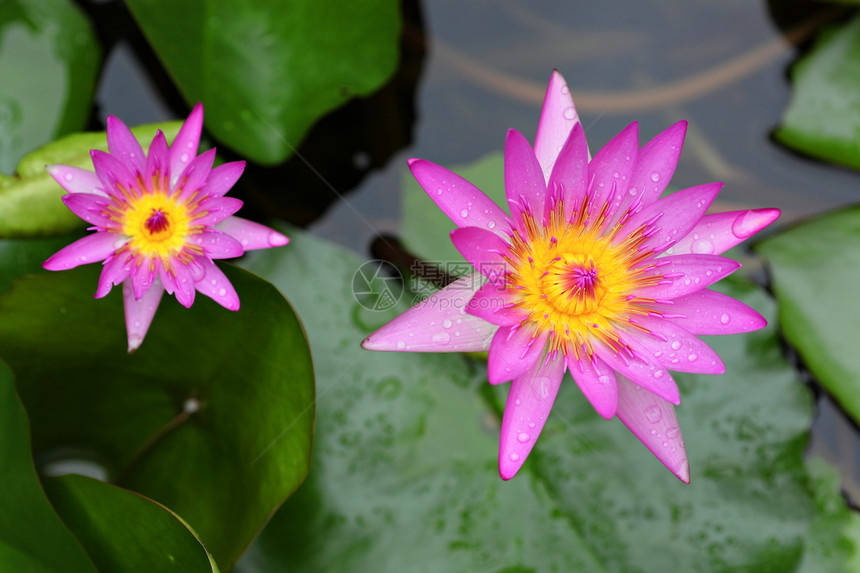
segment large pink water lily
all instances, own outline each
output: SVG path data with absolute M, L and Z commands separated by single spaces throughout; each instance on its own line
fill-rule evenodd
M 411 171 L 431 198 L 459 226 L 450 235 L 455 246 L 475 268 L 480 281 L 471 276 L 460 279 L 376 331 L 362 343 L 365 349 L 385 351 L 455 352 L 488 350 L 488 380 L 492 385 L 512 381 L 502 421 L 499 454 L 500 476 L 512 479 L 530 453 L 546 421 L 566 370 L 598 413 L 608 419 L 616 415 L 671 472 L 684 482 L 689 482 L 689 466 L 674 407 L 680 403 L 679 390 L 669 371 L 717 374 L 725 370 L 720 358 L 697 335 L 731 334 L 759 329 L 767 323 L 756 311 L 729 297 L 705 288 L 736 270 L 740 264 L 718 255 L 770 224 L 780 215 L 776 208 L 705 215 L 722 186 L 718 182 L 685 189 L 660 198 L 676 168 L 687 124 L 677 122 L 640 149 L 637 124 L 630 124 L 591 159 L 568 86 L 558 72 L 552 73 L 533 146 L 517 131 L 509 130 L 505 151 L 505 188 L 510 217 L 472 184 L 448 170 L 425 160 L 410 160 Z
M 62 199 L 68 208 L 91 225 L 95 232 L 67 246 L 49 258 L 43 265 L 47 270 L 67 270 L 82 264 L 104 261 L 95 297 L 104 297 L 114 285 L 123 284 L 124 303 L 129 353 L 141 345 L 164 291 L 174 295 L 183 306 L 191 307 L 197 290 L 229 310 L 239 310 L 238 294 L 213 260 L 241 256 L 245 251 L 284 245 L 289 241 L 284 235 L 260 224 L 232 216 L 243 205 L 241 200 L 224 196 L 233 186 L 244 170 L 244 162 L 231 162 L 213 168 L 215 149 L 197 155 L 203 120 L 203 107 L 198 102 L 169 147 L 162 131 L 158 131 L 146 154 L 125 124 L 114 116 L 107 118 L 107 138 L 109 154 L 96 149 L 91 152 L 95 172 L 66 165 L 50 165 L 47 170 L 68 193 Z

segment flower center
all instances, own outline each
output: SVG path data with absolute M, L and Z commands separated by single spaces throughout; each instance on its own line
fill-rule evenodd
M 167 263 L 170 257 L 180 255 L 183 251 L 196 246 L 188 243 L 188 238 L 196 229 L 192 222 L 189 206 L 162 192 L 157 191 L 129 198 L 118 217 L 122 233 L 132 238 L 127 245 L 134 253 L 146 257 L 156 257 Z
M 640 230 L 620 241 L 615 240 L 620 223 L 603 230 L 603 217 L 589 218 L 587 201 L 580 212 L 575 212 L 569 222 L 563 220 L 563 207 L 560 203 L 551 211 L 546 224 L 539 225 L 528 212 L 523 215 L 525 237 L 515 230 L 510 251 L 506 259 L 509 264 L 506 287 L 515 291 L 515 305 L 527 312 L 526 322 L 530 322 L 540 331 L 550 331 L 549 351 L 575 355 L 593 354 L 593 341 L 598 340 L 617 351 L 627 347 L 619 335 L 619 325 L 629 325 L 631 316 L 647 314 L 644 303 L 653 303 L 653 299 L 634 296 L 640 287 L 656 284 L 662 277 L 645 275 L 644 271 L 651 267 L 640 264 L 652 254 L 650 250 L 639 250 L 645 238 Z

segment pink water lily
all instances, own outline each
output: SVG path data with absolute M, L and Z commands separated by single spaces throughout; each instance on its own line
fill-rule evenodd
M 164 291 L 174 295 L 183 306 L 190 308 L 198 291 L 230 310 L 239 310 L 239 297 L 229 281 L 213 260 L 240 256 L 247 250 L 287 245 L 287 237 L 261 224 L 232 216 L 243 205 L 241 200 L 224 196 L 233 186 L 244 170 L 244 162 L 233 162 L 213 167 L 215 149 L 197 155 L 203 120 L 203 106 L 198 103 L 182 126 L 171 146 L 159 129 L 146 154 L 125 123 L 112 116 L 107 118 L 107 138 L 109 153 L 98 150 L 91 151 L 94 172 L 72 166 L 54 165 L 48 167 L 49 174 L 69 193 L 61 198 L 68 208 L 91 225 L 94 232 L 55 253 L 42 265 L 49 270 L 67 270 L 82 264 L 104 261 L 95 297 L 105 297 L 114 285 L 122 284 L 129 353 L 138 348 L 144 339 Z
M 689 464 L 674 408 L 681 398 L 670 371 L 718 374 L 725 370 L 721 359 L 697 335 L 741 333 L 762 328 L 767 323 L 756 311 L 734 299 L 705 288 L 736 270 L 740 264 L 718 255 L 770 224 L 780 213 L 775 208 L 706 215 L 722 184 L 712 183 L 681 190 L 660 198 L 677 167 L 687 123 L 675 123 L 640 149 L 637 123 L 629 125 L 591 159 L 569 89 L 559 72 L 552 73 L 533 146 L 515 129 L 508 132 L 505 151 L 505 187 L 510 216 L 472 184 L 445 168 L 419 158 L 408 162 L 413 174 L 431 198 L 459 226 L 450 235 L 455 246 L 477 271 L 446 287 L 367 337 L 362 346 L 369 350 L 435 352 L 488 351 L 487 377 L 491 385 L 512 381 L 502 421 L 499 454 L 500 476 L 512 479 L 529 455 L 546 421 L 566 370 L 600 416 L 620 419 L 677 478 L 689 483 Z

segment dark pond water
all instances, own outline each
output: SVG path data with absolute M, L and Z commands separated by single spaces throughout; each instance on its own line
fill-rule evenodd
M 819 22 L 839 16 L 829 5 L 799 2 L 644 0 L 638 2 L 476 1 L 434 0 L 419 4 L 407 1 L 402 63 L 396 77 L 378 94 L 350 105 L 321 122 L 286 165 L 277 169 L 249 169 L 239 194 L 259 216 L 274 215 L 305 226 L 317 234 L 365 254 L 378 233 L 400 233 L 400 195 L 407 157 L 421 157 L 443 164 L 466 164 L 503 147 L 506 130 L 512 126 L 532 138 L 550 70 L 558 68 L 568 81 L 593 152 L 632 121 L 639 121 L 642 143 L 679 119 L 690 121 L 685 148 L 672 185 L 675 189 L 718 180 L 727 184 L 714 207 L 721 210 L 775 206 L 784 211 L 779 225 L 857 201 L 860 196 L 860 174 L 796 155 L 770 139 L 791 96 L 787 71 Z M 123 22 L 112 39 L 99 92 L 99 118 L 111 112 L 132 124 L 178 118 L 185 112 L 178 95 L 164 87 L 162 75 L 137 38 L 122 35 L 132 27 L 119 2 L 93 3 L 95 16 Z M 860 499 L 857 432 L 828 400 L 822 400 L 811 449 L 839 466 L 852 499 Z

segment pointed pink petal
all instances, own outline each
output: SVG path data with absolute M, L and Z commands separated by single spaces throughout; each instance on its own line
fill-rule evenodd
M 680 429 L 677 420 L 674 407 L 668 402 L 621 377 L 617 379 L 619 396 L 617 416 L 644 445 L 677 477 L 685 483 L 690 483 L 689 465 Z
M 637 198 L 644 205 L 648 205 L 658 200 L 666 188 L 673 175 L 679 159 L 682 148 L 687 126 L 687 121 L 681 121 L 671 126 L 659 134 L 646 144 L 639 152 L 637 163 L 630 180 L 627 200 L 621 208 L 625 209 Z
M 618 232 L 616 243 L 621 241 L 641 227 L 649 227 L 654 232 L 642 243 L 642 248 L 649 248 L 659 254 L 685 237 L 700 219 L 716 197 L 722 187 L 723 183 L 710 183 L 678 191 L 643 208 L 627 220 Z
M 594 157 L 589 164 L 588 175 L 591 196 L 591 207 L 596 215 L 605 202 L 610 204 L 607 213 L 607 225 L 628 193 L 628 186 L 630 178 L 636 165 L 639 150 L 638 139 L 638 124 L 634 121 L 605 145 Z
M 674 255 L 652 259 L 654 266 L 643 272 L 643 276 L 662 276 L 661 284 L 640 288 L 635 294 L 639 297 L 653 298 L 659 300 L 675 299 L 700 290 L 722 279 L 741 267 L 741 264 L 731 259 L 715 255 Z
M 557 395 L 564 374 L 565 364 L 564 358 L 560 354 L 549 361 L 543 359 L 537 360 L 529 371 L 514 379 L 511 385 L 504 411 L 500 435 L 499 460 L 499 468 L 501 479 L 508 480 L 515 476 L 531 451 L 545 424 Z
M 127 240 L 125 236 L 109 232 L 95 232 L 80 239 L 65 247 L 47 259 L 43 264 L 43 268 L 54 271 L 67 270 L 85 264 L 102 261 L 115 252 L 118 247 Z
M 454 245 L 467 261 L 473 265 L 476 269 L 495 284 L 503 284 L 507 264 L 502 255 L 510 250 L 509 245 L 500 237 L 486 230 L 475 227 L 465 227 L 456 229 L 451 232 L 451 239 Z
M 108 147 L 110 154 L 117 159 L 129 166 L 134 174 L 143 174 L 144 170 L 146 157 L 138 141 L 125 124 L 120 120 L 113 116 L 108 116 L 106 124 L 107 124 L 106 131 Z
M 636 318 L 635 323 L 653 334 L 636 334 L 640 344 L 657 357 L 664 366 L 672 371 L 714 374 L 720 374 L 725 372 L 725 366 L 717 354 L 704 342 L 688 331 L 667 320 L 661 318 L 645 316 Z
M 548 218 L 550 210 L 555 208 L 559 201 L 563 201 L 564 207 L 564 220 L 569 221 L 576 206 L 581 205 L 588 183 L 588 149 L 584 133 L 581 125 L 577 123 L 561 151 L 550 176 L 548 184 L 547 198 L 545 202 L 544 217 Z
M 652 353 L 642 346 L 638 339 L 628 336 L 623 341 L 633 347 L 636 357 L 619 356 L 617 352 L 598 342 L 594 346 L 598 357 L 619 373 L 651 392 L 675 404 L 680 404 L 680 394 L 675 381 L 659 360 Z
M 211 172 L 215 156 L 215 149 L 210 149 L 197 157 L 191 161 L 180 175 L 173 186 L 174 191 L 179 193 L 179 200 L 183 202 L 199 191 L 202 186 L 206 183 Z
M 226 194 L 234 185 L 243 173 L 245 166 L 245 161 L 236 161 L 218 165 L 212 169 L 205 183 L 200 190 L 202 194 L 211 197 L 220 197 Z
M 170 271 L 173 275 L 174 285 L 174 293 L 178 302 L 187 308 L 191 307 L 195 299 L 196 287 L 189 268 L 183 263 L 178 260 L 174 259 L 171 263 Z M 206 257 L 196 257 L 198 262 Z
M 232 197 L 218 197 L 204 200 L 193 214 L 195 225 L 213 226 L 225 220 L 243 207 L 243 202 L 239 199 Z
M 780 214 L 779 209 L 758 209 L 754 210 L 726 212 L 706 215 L 693 227 L 685 237 L 669 249 L 670 254 L 683 254 L 687 253 L 704 254 L 718 254 L 722 253 L 763 229 L 777 219 Z
M 162 131 L 158 130 L 150 145 L 147 158 L 144 175 L 144 184 L 149 187 L 166 191 L 170 188 L 169 182 L 170 178 L 169 149 L 166 139 Z
M 98 283 L 97 291 L 94 296 L 96 298 L 101 298 L 107 295 L 113 286 L 121 284 L 129 278 L 132 267 L 131 260 L 127 253 L 123 252 L 116 256 L 111 256 L 105 261 Z
M 102 182 L 94 172 L 77 167 L 62 165 L 50 165 L 45 168 L 51 176 L 69 193 L 85 193 L 94 194 L 107 197 L 107 194 L 103 190 Z
M 618 398 L 618 392 L 614 372 L 610 367 L 597 357 L 590 359 L 584 357 L 577 360 L 570 360 L 568 368 L 581 391 L 599 414 L 606 419 L 611 419 L 616 413 Z
M 173 186 L 190 161 L 196 157 L 203 124 L 203 107 L 201 103 L 197 103 L 180 129 L 170 148 L 169 163 L 171 178 L 171 186 Z
M 506 196 L 514 226 L 519 230 L 522 236 L 526 236 L 526 229 L 523 222 L 523 213 L 530 213 L 535 219 L 540 220 L 544 212 L 544 204 L 546 193 L 546 185 L 541 168 L 528 142 L 522 134 L 510 128 L 507 135 L 504 157 L 504 172 Z
M 694 334 L 701 335 L 714 335 L 731 334 L 754 331 L 765 327 L 768 323 L 758 312 L 745 304 L 719 292 L 703 289 L 690 294 L 654 305 L 655 309 L 672 322 Z
M 513 291 L 494 283 L 488 282 L 478 289 L 467 305 L 466 312 L 471 315 L 498 326 L 508 326 L 522 322 L 526 315 L 520 308 L 511 306 L 516 299 Z
M 535 138 L 534 151 L 542 170 L 545 182 L 549 180 L 560 151 L 575 126 L 580 125 L 578 114 L 568 87 L 564 79 L 558 71 L 554 70 L 551 76 L 547 89 Z
M 197 257 L 196 260 L 203 270 L 203 276 L 193 284 L 197 290 L 202 294 L 209 297 L 228 310 L 238 311 L 240 307 L 240 301 L 235 289 L 226 276 L 211 260 L 205 257 Z
M 417 181 L 441 210 L 459 227 L 477 227 L 488 230 L 504 238 L 508 235 L 504 233 L 510 226 L 507 216 L 497 205 L 475 186 L 460 176 L 440 166 L 428 161 L 419 159 L 409 159 L 409 167 Z
M 226 219 L 215 226 L 215 228 L 231 236 L 235 239 L 239 241 L 245 251 L 275 247 L 286 245 L 290 241 L 286 236 L 261 224 L 233 216 Z
M 63 203 L 76 215 L 85 221 L 93 225 L 103 228 L 111 227 L 113 223 L 108 214 L 107 209 L 109 202 L 107 196 L 88 193 L 73 193 L 62 197 Z
M 188 237 L 188 242 L 202 247 L 209 258 L 214 259 L 234 258 L 244 254 L 244 250 L 242 246 L 236 239 L 225 233 L 212 229 L 204 229 L 203 231 Z
M 125 314 L 128 342 L 128 352 L 131 353 L 142 344 L 165 289 L 158 280 L 140 299 L 136 299 L 128 280 L 123 285 Z
M 533 328 L 527 326 L 522 328 L 510 327 L 501 327 L 496 331 L 488 353 L 488 380 L 490 384 L 497 384 L 511 380 L 529 370 L 542 354 L 547 340 L 547 331 L 535 332 Z
M 158 281 L 159 269 L 161 264 L 158 258 L 152 261 L 138 258 L 134 264 L 130 265 L 131 270 L 129 283 L 131 283 L 133 294 L 137 300 L 141 299 L 150 288 Z
M 101 182 L 101 187 L 108 195 L 122 199 L 123 195 L 118 188 L 118 186 L 130 191 L 138 188 L 138 180 L 136 176 L 132 174 L 125 164 L 121 162 L 109 154 L 100 150 L 93 150 L 90 152 L 95 172 Z
M 474 272 L 459 279 L 408 310 L 367 337 L 361 344 L 364 349 L 376 351 L 448 352 L 478 352 L 488 350 L 494 334 L 498 327 L 474 316 L 464 313 L 469 301 L 482 282 L 479 274 Z

